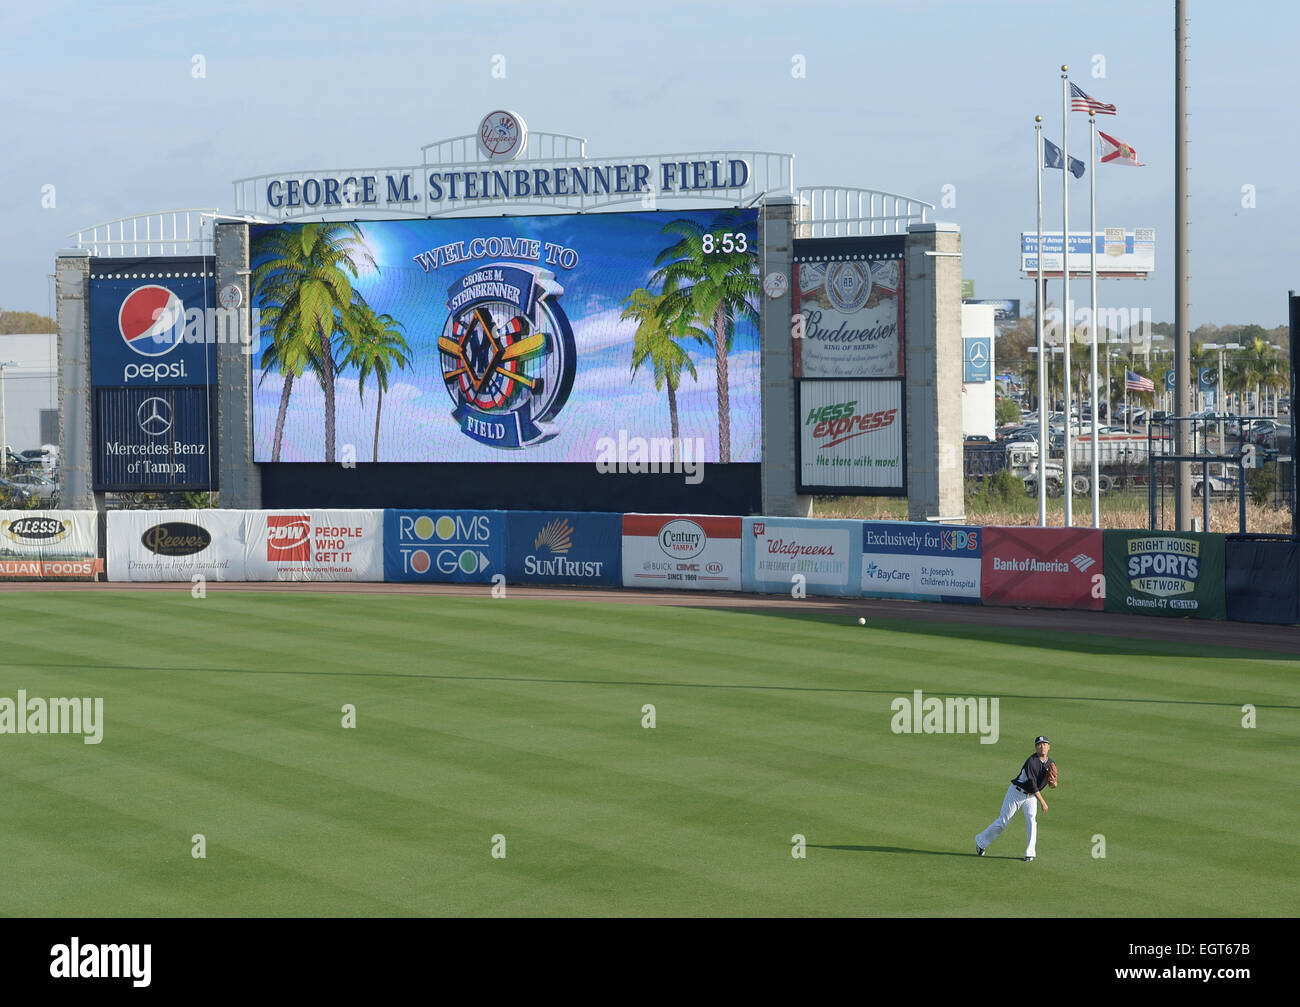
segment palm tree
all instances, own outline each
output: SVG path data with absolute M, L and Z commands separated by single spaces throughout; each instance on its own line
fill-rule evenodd
M 387 389 L 390 369 L 394 367 L 404 370 L 410 362 L 410 349 L 400 331 L 402 325 L 387 314 L 377 314 L 358 294 L 352 307 L 352 318 L 346 328 L 349 350 L 343 366 L 356 366 L 359 373 L 359 394 L 363 403 L 366 379 L 373 371 L 378 389 L 378 399 L 372 460 L 378 462 L 377 456 L 383 395 Z
M 325 461 L 335 461 L 335 382 L 334 335 L 350 324 L 353 289 L 349 278 L 358 277 L 358 258 L 373 267 L 376 263 L 365 249 L 361 227 L 354 222 L 311 224 L 269 230 L 260 235 L 253 248 L 252 287 L 266 309 L 275 310 L 270 366 L 279 366 L 287 381 L 280 408 L 286 410 L 292 376 L 299 376 L 308 365 L 314 372 L 325 395 Z M 265 353 L 262 366 L 269 367 Z
M 310 340 L 296 339 L 296 329 L 286 336 L 276 337 L 281 311 L 278 306 L 272 305 L 261 312 L 262 327 L 267 330 L 271 341 L 262 354 L 260 386 L 272 370 L 277 370 L 284 378 L 274 433 L 271 462 L 275 463 L 280 461 L 283 436 L 288 404 L 294 380 L 309 366 L 315 373 L 319 369 L 312 355 L 314 347 Z
M 738 251 L 734 245 L 735 236 L 741 232 L 739 213 L 726 211 L 715 218 L 707 231 L 693 220 L 681 219 L 667 223 L 662 233 L 676 236 L 678 241 L 658 255 L 654 264 L 660 267 L 651 280 L 665 284 L 664 312 L 669 316 L 689 316 L 711 326 L 710 339 L 715 347 L 719 427 L 719 462 L 730 463 L 730 435 L 728 357 L 738 319 L 757 323 L 759 286 L 752 250 Z M 705 253 L 706 234 L 711 251 Z M 675 286 L 668 291 L 669 281 Z
M 679 460 L 680 440 L 676 391 L 680 384 L 682 370 L 688 371 L 693 379 L 698 380 L 697 369 L 678 339 L 690 337 L 708 343 L 708 337 L 690 324 L 692 318 L 687 314 L 667 315 L 663 307 L 668 296 L 676 286 L 669 280 L 663 295 L 656 295 L 646 288 L 637 288 L 625 299 L 621 319 L 638 321 L 632 352 L 631 371 L 633 375 L 648 362 L 651 367 L 656 390 L 662 390 L 666 384 L 670 415 L 673 461 Z

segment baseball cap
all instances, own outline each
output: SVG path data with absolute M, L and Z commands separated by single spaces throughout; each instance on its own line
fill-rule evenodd
M 1035 745 L 1042 743 L 1051 743 L 1049 738 L 1045 736 L 1038 736 L 1035 740 Z

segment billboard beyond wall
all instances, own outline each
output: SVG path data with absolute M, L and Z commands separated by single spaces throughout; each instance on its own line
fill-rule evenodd
M 256 462 L 566 462 L 615 464 L 649 458 L 676 438 L 684 457 L 707 463 L 761 461 L 758 238 L 756 210 L 695 210 L 641 213 L 377 221 L 252 227 L 252 306 L 261 312 L 260 342 L 254 355 L 254 429 Z

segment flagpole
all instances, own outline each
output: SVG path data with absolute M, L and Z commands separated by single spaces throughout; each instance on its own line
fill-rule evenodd
M 1096 134 L 1095 112 L 1090 112 L 1090 179 L 1091 201 L 1089 238 L 1091 254 L 1091 386 L 1091 438 L 1092 450 L 1091 473 L 1092 508 L 1092 528 L 1100 528 L 1099 496 L 1098 384 L 1097 287 L 1096 234 Z
M 1061 65 L 1063 123 L 1062 162 L 1063 192 L 1063 253 L 1062 257 L 1064 340 L 1064 369 L 1065 405 L 1063 470 L 1064 484 L 1064 525 L 1068 528 L 1073 524 L 1072 505 L 1073 486 L 1072 477 L 1071 373 L 1072 319 L 1069 289 L 1068 179 L 1070 175 L 1070 163 L 1068 151 L 1068 113 L 1069 105 L 1068 82 L 1068 65 Z
M 1037 196 L 1037 269 L 1035 307 L 1035 318 L 1038 352 L 1038 381 L 1039 397 L 1038 420 L 1039 433 L 1038 442 L 1038 491 L 1039 527 L 1046 527 L 1046 458 L 1049 444 L 1047 419 L 1050 397 L 1047 392 L 1047 366 L 1043 319 L 1044 315 L 1043 244 L 1043 216 L 1042 171 L 1044 161 L 1042 139 L 1042 116 L 1035 116 Z

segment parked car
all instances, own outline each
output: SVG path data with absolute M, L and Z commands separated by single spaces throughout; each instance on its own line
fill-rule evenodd
M 40 503 L 45 504 L 53 502 L 58 496 L 60 492 L 59 484 L 36 472 L 29 471 L 11 474 L 4 482 L 24 500 L 34 499 Z
M 0 477 L 0 500 L 7 500 L 10 504 L 22 506 L 26 505 L 34 498 L 34 492 L 31 487 L 15 482 L 15 477 L 12 473 L 6 477 Z

